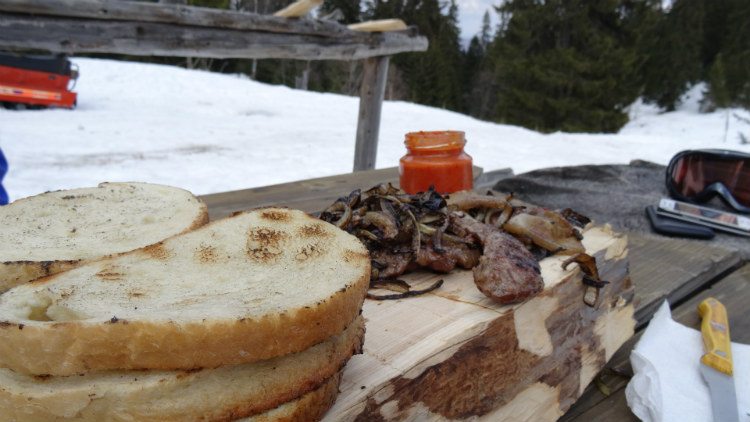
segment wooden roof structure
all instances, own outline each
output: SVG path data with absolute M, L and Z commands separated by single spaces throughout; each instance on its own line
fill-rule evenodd
M 334 22 L 303 18 L 294 19 L 243 12 L 181 5 L 120 0 L 0 0 L 0 50 L 11 51 L 43 50 L 55 53 L 109 53 L 142 56 L 158 56 L 263 59 L 269 58 L 311 60 L 364 60 L 363 79 L 360 89 L 360 101 L 354 163 L 354 171 L 374 168 L 382 104 L 390 55 L 404 52 L 425 51 L 428 46 L 427 39 L 416 34 L 414 30 L 381 33 L 352 31 L 344 25 Z

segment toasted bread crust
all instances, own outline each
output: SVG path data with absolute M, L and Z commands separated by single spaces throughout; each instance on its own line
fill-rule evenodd
M 359 314 L 369 277 L 363 275 L 362 280 L 354 284 L 355 293 L 339 292 L 313 309 L 300 309 L 295 312 L 256 319 L 194 323 L 172 322 L 168 324 L 121 320 L 105 323 L 59 322 L 43 326 L 34 326 L 0 321 L 0 365 L 25 374 L 42 375 L 71 375 L 79 373 L 112 369 L 136 370 L 141 369 L 186 370 L 252 362 L 301 351 L 341 331 Z M 281 343 L 279 332 L 290 334 Z
M 75 268 L 81 265 L 127 253 L 132 251 L 123 251 L 122 253 L 103 256 L 93 259 L 45 261 L 12 261 L 0 263 L 0 294 L 18 285 Z M 203 210 L 201 214 L 184 230 L 173 235 L 177 235 L 194 230 L 208 223 L 209 219 L 208 212 L 205 204 L 201 202 Z M 154 245 L 147 245 L 140 249 L 145 249 Z
M 5 369 L 0 370 L 0 413 L 13 420 L 21 422 L 70 420 L 85 421 L 116 420 L 160 421 L 227 421 L 263 413 L 315 391 L 340 372 L 352 354 L 360 353 L 364 337 L 364 320 L 359 316 L 344 332 L 302 352 L 255 363 L 194 371 L 121 371 L 65 377 L 34 377 L 19 375 Z
M 265 209 L 215 222 L 188 234 L 174 237 L 164 242 L 108 260 L 99 261 L 68 272 L 44 278 L 14 289 L 0 297 L 0 307 L 5 307 L 5 314 L 0 314 L 0 365 L 24 374 L 61 376 L 87 372 L 118 369 L 127 370 L 144 369 L 185 370 L 253 362 L 301 351 L 340 332 L 359 315 L 369 285 L 370 263 L 366 249 L 353 237 L 327 224 L 297 211 L 279 209 Z M 249 221 L 257 215 L 263 218 L 285 216 L 298 222 L 300 227 L 323 227 L 332 237 L 345 245 L 337 244 L 336 254 L 327 261 L 327 269 L 335 258 L 356 277 L 337 283 L 339 290 L 320 300 L 308 299 L 304 290 L 294 294 L 304 298 L 305 306 L 285 307 L 273 312 L 240 314 L 234 318 L 220 317 L 161 318 L 141 315 L 129 308 L 133 318 L 117 313 L 82 317 L 78 319 L 43 321 L 32 317 L 14 318 L 9 310 L 26 300 L 21 292 L 33 294 L 53 292 L 64 278 L 70 286 L 89 286 L 93 283 L 91 273 L 100 278 L 101 289 L 131 286 L 126 276 L 114 271 L 103 271 L 122 263 L 125 268 L 145 261 L 155 266 L 171 260 L 177 250 L 186 243 L 185 236 L 189 236 L 193 243 L 203 245 L 203 238 L 213 238 L 214 227 L 230 227 L 229 232 L 235 229 L 231 218 Z M 66 288 L 59 288 L 52 300 L 65 304 L 68 299 Z M 252 259 L 245 259 L 250 268 L 266 268 L 270 265 L 283 269 L 282 264 L 258 264 Z M 287 260 L 295 263 L 298 258 L 296 250 L 283 250 Z M 108 293 L 100 296 L 105 304 L 112 296 Z M 308 274 L 307 282 L 314 281 L 314 275 Z
M 4 292 L 15 286 L 43 277 L 62 272 L 90 262 L 128 252 L 135 248 L 127 248 L 112 254 L 104 254 L 93 258 L 89 256 L 78 259 L 58 259 L 54 256 L 49 256 L 47 260 L 12 260 L 2 261 L 2 252 L 0 255 L 0 293 Z M 176 188 L 169 188 L 164 186 L 139 183 L 102 183 L 96 188 L 89 188 L 50 192 L 18 200 L 3 209 L 5 213 L 12 213 L 14 208 L 35 208 L 41 206 L 37 204 L 46 197 L 58 197 L 64 193 L 74 197 L 77 192 L 97 190 L 105 190 L 111 187 L 133 186 L 146 187 L 151 186 L 161 189 L 167 188 L 176 191 L 182 191 L 189 195 L 186 191 Z M 177 232 L 169 233 L 168 237 L 191 231 L 208 223 L 209 217 L 206 204 L 196 197 L 192 197 L 195 202 L 189 205 L 198 207 L 196 215 L 192 221 L 186 222 L 184 229 Z M 85 223 L 85 215 L 81 215 L 79 219 L 69 223 L 74 231 L 76 225 Z M 32 225 L 36 222 L 25 219 L 22 223 Z M 39 236 L 45 235 L 45 231 L 38 231 Z
M 67 261 L 13 261 L 0 263 L 0 293 L 4 292 L 17 285 L 39 278 L 54 274 L 74 268 L 82 264 L 82 260 L 69 260 Z
M 316 389 L 296 399 L 264 413 L 237 420 L 239 422 L 314 422 L 322 420 L 326 413 L 333 405 L 338 395 L 338 389 L 342 376 L 343 370 L 327 380 L 326 382 Z

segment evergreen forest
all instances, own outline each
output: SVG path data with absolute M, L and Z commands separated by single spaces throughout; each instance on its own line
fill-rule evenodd
M 673 0 L 667 5 L 661 0 L 499 0 L 494 12 L 499 23 L 493 26 L 488 11 L 476 34 L 459 34 L 456 0 L 326 0 L 317 12 L 319 18 L 335 20 L 345 24 L 375 19 L 400 18 L 428 38 L 430 45 L 426 52 L 401 54 L 392 56 L 385 99 L 408 101 L 458 111 L 481 119 L 517 125 L 544 132 L 617 132 L 627 121 L 627 107 L 640 97 L 669 111 L 678 106 L 681 97 L 694 83 L 705 82 L 706 90 L 702 106 L 705 111 L 732 106 L 750 108 L 750 0 Z M 357 95 L 362 68 L 358 62 L 270 60 L 204 60 L 187 60 L 186 65 L 224 72 L 242 72 L 260 81 L 318 91 Z M 188 4 L 248 11 L 269 14 L 284 7 L 291 0 L 188 0 Z M 462 45 L 460 36 L 471 39 L 468 45 Z

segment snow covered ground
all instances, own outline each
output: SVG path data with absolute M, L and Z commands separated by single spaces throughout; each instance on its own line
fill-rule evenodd
M 79 105 L 76 110 L 15 111 L 0 109 L 0 144 L 11 166 L 4 182 L 12 200 L 49 190 L 95 185 L 102 181 L 144 181 L 174 185 L 200 194 L 239 189 L 349 172 L 352 167 L 359 98 L 300 91 L 258 83 L 243 77 L 188 70 L 166 66 L 93 59 L 76 58 L 82 74 L 78 83 Z M 545 167 L 584 164 L 626 163 L 635 158 L 665 164 L 676 151 L 693 148 L 725 148 L 750 152 L 750 145 L 740 143 L 740 132 L 750 139 L 750 112 L 740 109 L 722 110 L 709 114 L 698 114 L 699 88 L 695 88 L 680 110 L 664 114 L 654 107 L 636 102 L 631 108 L 632 121 L 617 134 L 540 133 L 518 127 L 485 122 L 457 113 L 404 102 L 385 102 L 383 109 L 377 160 L 377 168 L 395 166 L 405 151 L 402 140 L 406 132 L 420 130 L 464 130 L 468 141 L 466 150 L 485 171 L 511 167 L 516 174 Z

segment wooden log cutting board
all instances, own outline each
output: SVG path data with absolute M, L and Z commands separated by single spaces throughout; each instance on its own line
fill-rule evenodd
M 627 237 L 611 231 L 610 227 L 593 227 L 585 231 L 583 243 L 588 253 L 595 256 L 602 279 L 611 282 L 601 290 L 594 308 L 583 303 L 585 288 L 577 263 L 562 270 L 563 256 L 552 256 L 540 262 L 546 289 L 539 295 L 521 304 L 501 306 L 494 303 L 477 290 L 470 271 L 455 271 L 447 275 L 416 273 L 404 278 L 419 286 L 429 284 L 440 278 L 445 279 L 442 287 L 426 295 L 394 301 L 366 300 L 363 310 L 367 326 L 363 355 L 354 356 L 346 366 L 337 401 L 325 417 L 324 421 L 440 420 L 535 421 L 552 421 L 564 414 L 616 350 L 634 333 L 632 282 L 628 276 Z

